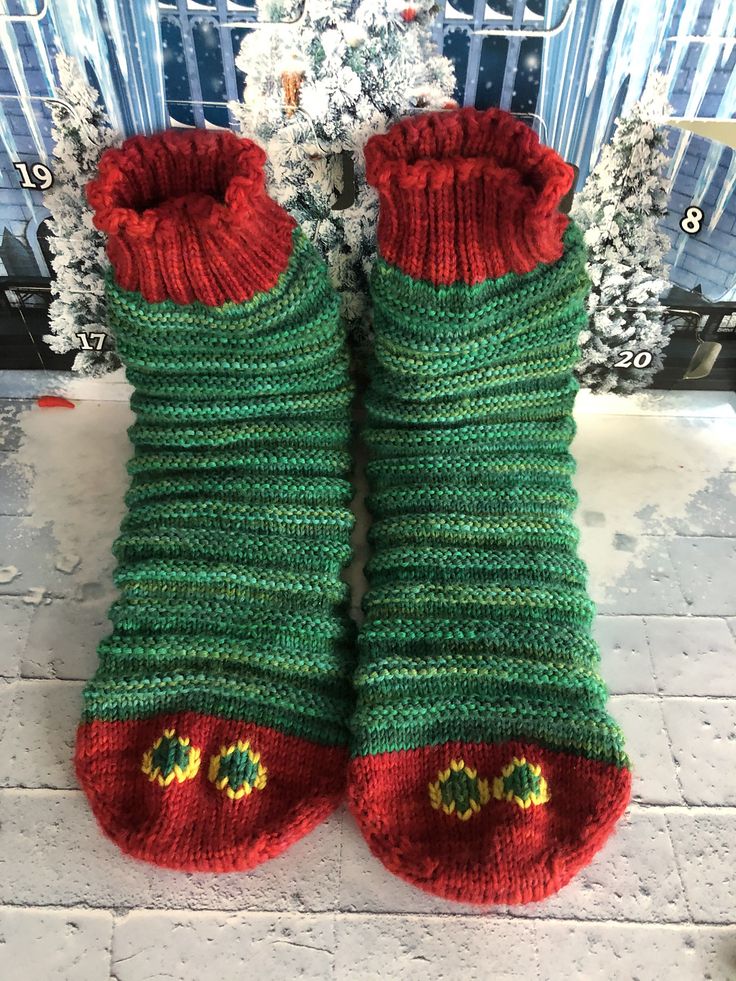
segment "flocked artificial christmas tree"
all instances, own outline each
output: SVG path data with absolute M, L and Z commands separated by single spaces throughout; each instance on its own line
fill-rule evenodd
M 75 58 L 60 54 L 56 60 L 59 82 L 51 108 L 54 146 L 53 159 L 54 184 L 45 196 L 44 203 L 51 213 L 49 242 L 54 255 L 52 262 L 55 275 L 49 317 L 51 333 L 43 338 L 56 353 L 78 350 L 73 369 L 86 374 L 98 375 L 117 368 L 119 363 L 106 322 L 104 279 L 107 262 L 104 250 L 104 236 L 92 225 L 92 214 L 84 193 L 84 186 L 96 175 L 99 159 L 104 149 L 117 141 L 117 137 L 93 87 L 88 82 Z M 105 333 L 102 350 L 80 350 L 80 333 Z M 94 347 L 100 343 L 94 339 L 90 343 Z
M 658 225 L 666 210 L 668 181 L 665 176 L 665 138 L 660 125 L 672 113 L 667 98 L 667 83 L 663 75 L 654 73 L 641 99 L 619 121 L 611 143 L 604 147 L 599 162 L 589 176 L 581 193 L 577 197 L 571 214 L 582 229 L 589 254 L 588 269 L 593 285 L 588 304 L 590 326 L 580 334 L 581 357 L 576 370 L 581 383 L 595 391 L 628 393 L 647 387 L 662 366 L 662 355 L 671 334 L 659 297 L 666 285 L 664 257 L 671 245 Z M 632 353 L 649 352 L 653 358 L 647 367 L 616 368 L 626 350 Z
M 392 119 L 421 110 L 453 107 L 454 72 L 450 61 L 438 54 L 430 37 L 430 25 L 438 10 L 433 0 L 291 0 L 258 0 L 259 18 L 264 23 L 245 38 L 236 64 L 247 76 L 243 103 L 232 106 L 246 136 L 256 139 L 266 150 L 270 161 L 269 192 L 290 212 L 327 260 L 333 284 L 342 294 L 343 314 L 354 338 L 364 338 L 367 278 L 375 252 L 377 197 L 364 178 L 363 145 L 374 132 L 383 132 Z M 347 151 L 354 157 L 356 201 L 343 210 L 332 210 L 337 197 L 344 188 L 344 166 Z

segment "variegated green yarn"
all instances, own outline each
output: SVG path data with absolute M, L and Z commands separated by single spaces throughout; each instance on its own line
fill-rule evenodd
M 577 387 L 572 375 L 580 330 L 586 322 L 584 300 L 588 286 L 580 231 L 569 225 L 562 259 L 523 275 L 512 273 L 474 285 L 437 286 L 411 277 L 379 258 L 372 277 L 376 346 L 367 401 L 371 530 L 375 554 L 367 568 L 370 589 L 364 603 L 366 618 L 359 635 L 359 661 L 355 679 L 357 706 L 352 722 L 355 756 L 437 745 L 451 741 L 496 743 L 521 740 L 626 767 L 622 733 L 605 710 L 606 689 L 598 673 L 598 650 L 590 631 L 595 608 L 587 595 L 587 569 L 576 553 L 579 535 L 572 516 L 577 500 L 571 481 L 575 466 L 568 449 L 575 430 L 571 414 Z
M 338 320 L 338 299 L 311 244 L 296 230 L 292 258 L 276 286 L 246 302 L 213 307 L 200 304 L 146 303 L 139 294 L 120 289 L 111 278 L 107 285 L 110 325 L 135 392 L 131 403 L 138 419 L 128 432 L 136 451 L 129 464 L 128 512 L 113 550 L 119 562 L 114 578 L 121 595 L 110 613 L 115 631 L 99 645 L 99 669 L 85 692 L 85 720 L 121 721 L 190 710 L 233 719 L 252 719 L 283 732 L 331 746 L 346 742 L 353 635 L 348 616 L 348 588 L 340 579 L 340 569 L 350 561 L 350 406 L 352 395 L 343 333 Z

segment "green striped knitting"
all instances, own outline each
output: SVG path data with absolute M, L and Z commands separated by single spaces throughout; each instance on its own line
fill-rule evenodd
M 367 401 L 368 423 L 364 436 L 371 455 L 368 470 L 374 556 L 367 567 L 370 589 L 364 604 L 366 619 L 359 636 L 359 662 L 354 680 L 358 705 L 352 720 L 354 756 L 420 748 L 452 741 L 498 743 L 519 740 L 626 767 L 622 733 L 606 712 L 606 689 L 598 673 L 598 651 L 590 633 L 594 608 L 586 592 L 587 570 L 575 553 L 579 536 L 571 516 L 577 500 L 571 481 L 575 466 L 568 449 L 575 430 L 571 412 L 577 387 L 572 374 L 579 332 L 586 322 L 584 299 L 588 285 L 581 233 L 571 224 L 565 235 L 565 254 L 558 263 L 472 285 L 437 286 L 411 278 L 379 258 L 372 277 L 376 349 Z
M 347 611 L 348 588 L 340 579 L 340 570 L 350 559 L 349 409 L 351 394 L 343 334 L 338 325 L 338 299 L 311 244 L 295 230 L 293 256 L 276 287 L 242 304 L 228 303 L 220 307 L 145 302 L 139 294 L 120 290 L 111 277 L 107 284 L 110 324 L 135 391 L 131 403 L 138 419 L 129 432 L 136 453 L 127 467 L 133 479 L 125 499 L 129 510 L 114 548 L 119 564 L 114 578 L 121 594 L 110 615 L 115 631 L 99 645 L 99 669 L 85 691 L 84 720 L 121 721 L 186 710 L 249 721 L 328 746 L 346 743 L 352 637 Z

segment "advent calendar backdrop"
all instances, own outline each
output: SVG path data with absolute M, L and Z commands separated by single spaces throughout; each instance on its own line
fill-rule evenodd
M 70 364 L 78 352 L 54 354 L 40 339 L 48 332 L 49 287 L 53 271 L 47 219 L 55 191 L 45 186 L 44 165 L 57 180 L 65 178 L 52 159 L 52 125 L 61 118 L 59 53 L 75 60 L 83 82 L 99 94 L 98 110 L 110 125 L 98 142 L 173 125 L 241 128 L 247 121 L 247 51 L 254 49 L 254 31 L 294 33 L 294 22 L 321 15 L 303 8 L 301 0 L 277 0 L 258 9 L 248 0 L 161 0 L 136 5 L 118 0 L 7 0 L 0 24 L 0 338 L 5 364 L 14 364 L 14 338 L 33 341 L 39 365 Z M 614 134 L 616 118 L 625 117 L 641 98 L 654 71 L 661 70 L 672 120 L 728 118 L 736 97 L 735 47 L 736 7 L 727 0 L 622 0 L 602 4 L 592 0 L 455 0 L 374 4 L 374 14 L 408 27 L 416 16 L 425 23 L 427 37 L 451 63 L 451 73 L 427 78 L 429 108 L 440 94 L 480 107 L 498 105 L 520 115 L 579 170 L 578 195 Z M 736 156 L 731 148 L 670 124 L 663 129 L 662 185 L 667 195 L 657 226 L 671 243 L 662 258 L 666 281 L 689 291 L 698 286 L 709 301 L 730 301 L 736 290 Z M 697 234 L 683 232 L 679 222 L 693 203 L 704 212 Z M 359 22 L 360 1 L 335 5 L 343 22 Z M 77 360 L 77 366 L 99 362 L 93 350 Z M 273 22 L 266 28 L 257 26 L 258 17 Z M 76 232 L 85 238 L 84 216 Z M 403 97 L 417 100 L 408 85 Z

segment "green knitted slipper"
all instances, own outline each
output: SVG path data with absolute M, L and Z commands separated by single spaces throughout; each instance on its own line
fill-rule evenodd
M 351 807 L 372 850 L 396 875 L 443 897 L 474 903 L 516 903 L 538 899 L 560 888 L 601 847 L 629 800 L 630 775 L 621 732 L 605 711 L 606 694 L 590 629 L 594 610 L 586 591 L 587 571 L 576 554 L 571 411 L 577 387 L 572 374 L 588 285 L 581 235 L 556 209 L 573 176 L 569 168 L 524 125 L 499 110 L 464 110 L 407 119 L 367 146 L 368 178 L 380 191 L 379 258 L 372 274 L 376 354 L 367 400 L 372 557 L 367 570 L 370 586 L 360 635 L 349 793 Z
M 263 151 L 227 132 L 185 131 L 132 139 L 102 157 L 99 179 L 88 188 L 97 226 L 109 234 L 108 251 L 114 271 L 107 284 L 110 322 L 135 393 L 127 516 L 113 551 L 120 562 L 114 577 L 121 594 L 110 615 L 115 631 L 99 645 L 99 670 L 84 692 L 85 709 L 77 740 L 77 774 L 103 829 L 125 852 L 158 864 L 190 870 L 244 870 L 278 853 L 328 815 L 343 795 L 352 639 L 341 567 L 350 560 L 349 405 L 352 396 L 337 301 L 323 263 L 287 214 L 264 194 Z

